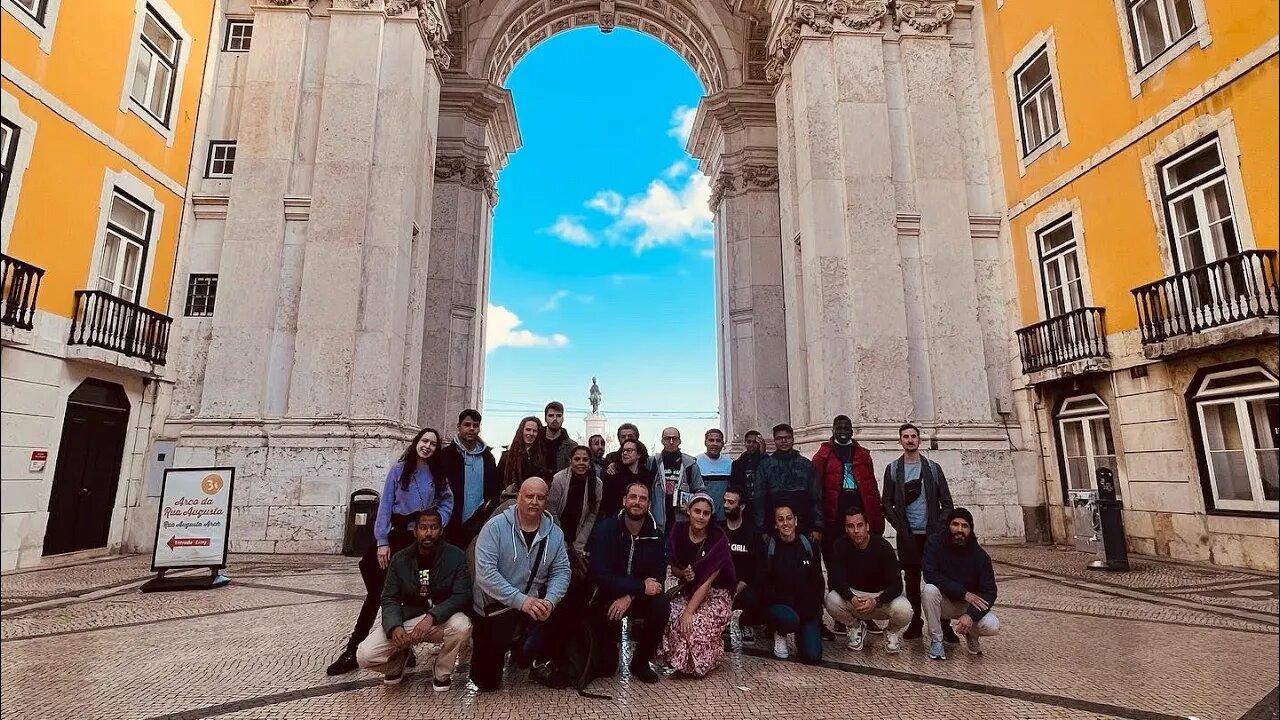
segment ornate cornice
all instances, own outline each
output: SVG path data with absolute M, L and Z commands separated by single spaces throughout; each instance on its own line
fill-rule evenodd
M 489 199 L 491 207 L 497 204 L 496 179 L 487 163 L 479 162 L 465 156 L 451 155 L 437 155 L 435 163 L 434 174 L 437 182 L 458 183 L 470 189 L 483 191 Z
M 946 34 L 950 22 L 954 17 L 957 0 L 895 0 L 893 22 L 895 29 L 905 34 L 942 35 Z M 909 29 L 903 31 L 904 26 Z
M 774 165 L 764 164 L 745 164 L 735 168 L 721 171 L 712 183 L 709 206 L 713 213 L 718 210 L 723 199 L 742 195 L 750 191 L 778 189 L 779 183 L 778 168 Z
M 442 71 L 448 69 L 452 63 L 452 54 L 447 46 L 450 34 L 449 24 L 442 4 L 436 0 L 386 0 L 385 11 L 388 18 L 398 17 L 411 9 L 417 8 L 417 23 L 424 43 L 430 55 L 430 60 Z
M 765 66 L 765 80 L 775 83 L 779 81 L 797 45 L 806 32 L 819 37 L 830 36 L 840 30 L 874 32 L 882 29 L 885 19 L 890 16 L 890 6 L 894 0 L 800 0 L 793 4 L 791 12 L 782 23 L 769 54 L 769 59 Z

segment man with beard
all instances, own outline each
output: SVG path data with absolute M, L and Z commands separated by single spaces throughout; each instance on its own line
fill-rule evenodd
M 741 489 L 731 485 L 725 492 L 723 502 L 725 518 L 723 524 L 729 543 L 734 564 L 737 583 L 733 607 L 741 630 L 744 644 L 754 642 L 753 626 L 763 622 L 758 591 L 753 588 L 764 546 L 761 537 L 761 533 L 745 515 Z
M 616 648 L 620 638 L 620 624 L 623 616 L 643 621 L 643 627 L 631 630 L 637 644 L 630 666 L 632 676 L 646 683 L 656 683 L 660 679 L 650 664 L 659 646 L 670 612 L 670 601 L 663 588 L 667 565 L 665 541 L 650 512 L 650 491 L 646 484 L 634 481 L 625 490 L 623 511 L 596 523 L 588 546 L 589 578 L 597 590 L 589 611 L 598 647 L 607 652 Z
M 440 513 L 433 508 L 422 512 L 415 523 L 415 544 L 396 553 L 390 561 L 382 597 L 381 622 L 358 647 L 356 655 L 359 667 L 383 673 L 385 684 L 399 684 L 413 646 L 422 643 L 441 643 L 434 670 L 433 690 L 440 692 L 449 690 L 457 655 L 471 635 L 472 625 L 465 611 L 472 589 L 465 552 L 441 539 L 443 532 Z
M 772 428 L 776 452 L 761 461 L 756 476 L 756 495 L 753 506 L 757 526 L 764 532 L 770 527 L 767 523 L 775 517 L 774 512 L 777 507 L 786 506 L 792 510 L 798 533 L 807 536 L 813 544 L 821 543 L 824 517 L 821 489 L 811 461 L 794 449 L 794 429 L 788 424 L 783 423 Z
M 745 451 L 731 463 L 730 485 L 739 489 L 743 511 L 751 516 L 751 505 L 754 497 L 756 472 L 760 462 L 766 456 L 764 438 L 758 430 L 750 430 L 743 437 Z
M 922 605 L 930 641 L 929 657 L 938 660 L 946 660 L 942 629 L 943 621 L 955 619 L 954 631 L 965 637 L 968 652 L 972 655 L 982 654 L 979 637 L 997 635 L 1001 625 L 991 609 L 996 600 L 997 590 L 992 561 L 977 541 L 971 513 L 966 508 L 955 508 L 946 515 L 946 530 L 930 537 L 924 553 L 923 572 L 926 583 L 922 592 Z
M 564 415 L 564 405 L 557 401 L 553 401 L 544 406 L 544 434 L 540 444 L 543 457 L 543 466 L 549 469 L 553 474 L 568 467 L 573 450 L 576 444 L 563 429 Z
M 920 454 L 920 433 L 916 426 L 906 422 L 899 428 L 899 442 L 905 453 L 885 468 L 882 494 L 884 519 L 896 529 L 898 553 L 905 577 L 905 594 L 913 608 L 913 619 L 904 636 L 905 640 L 922 637 L 921 593 L 920 589 L 922 561 L 925 545 L 929 536 L 944 530 L 946 523 L 944 519 L 954 506 L 946 477 L 940 465 Z M 949 627 L 944 627 L 944 641 L 952 643 L 959 641 Z
M 603 435 L 595 434 L 590 437 L 587 444 L 591 452 L 592 458 L 592 462 L 595 466 L 597 477 L 603 476 L 605 464 L 605 457 L 606 441 Z

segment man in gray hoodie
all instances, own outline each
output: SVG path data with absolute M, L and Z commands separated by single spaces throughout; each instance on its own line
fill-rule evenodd
M 548 491 L 546 482 L 534 476 L 521 484 L 515 505 L 489 519 L 476 539 L 473 599 L 478 622 L 474 634 L 470 678 L 483 693 L 500 689 L 504 654 L 516 643 L 529 643 L 531 656 L 538 656 L 538 631 L 568 590 L 571 574 L 571 568 L 563 533 L 545 509 Z

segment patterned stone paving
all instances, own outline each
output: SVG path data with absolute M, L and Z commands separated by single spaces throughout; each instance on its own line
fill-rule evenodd
M 930 661 L 915 642 L 897 657 L 884 654 L 877 637 L 863 653 L 850 653 L 839 643 L 826 643 L 824 666 L 810 668 L 778 660 L 751 646 L 729 654 L 721 668 L 704 680 L 667 679 L 653 687 L 624 678 L 597 680 L 590 690 L 610 696 L 606 701 L 543 689 L 512 673 L 504 691 L 480 697 L 458 681 L 449 693 L 436 694 L 423 683 L 432 660 L 427 657 L 400 687 L 387 688 L 365 672 L 329 679 L 323 669 L 339 650 L 354 618 L 361 586 L 353 559 L 328 556 L 232 556 L 231 586 L 207 592 L 141 594 L 132 583 L 146 577 L 146 558 L 116 558 L 74 567 L 0 577 L 0 593 L 9 608 L 0 620 L 0 714 L 5 718 L 91 718 L 129 720 L 334 718 L 691 718 L 695 717 L 896 718 L 968 717 L 1021 719 L 1122 717 L 1142 720 L 1274 718 L 1280 656 L 1274 612 L 1274 577 L 1135 558 L 1135 573 L 1098 575 L 1079 569 L 1088 556 L 1041 547 L 992 548 L 1000 561 L 1002 636 L 986 640 L 987 655 L 975 658 L 954 650 L 946 662 Z M 1260 619 L 1218 613 L 1224 605 L 1274 616 Z M 1130 593 L 1121 597 L 1106 587 L 1127 587 Z

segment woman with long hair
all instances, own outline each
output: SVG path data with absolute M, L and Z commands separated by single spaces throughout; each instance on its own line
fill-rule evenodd
M 509 488 L 514 485 L 517 489 L 527 478 L 538 476 L 550 485 L 553 473 L 546 468 L 539 443 L 543 435 L 543 422 L 535 416 L 527 416 L 520 421 L 514 436 L 499 462 L 497 468 L 504 487 Z
M 423 428 L 414 437 L 399 459 L 388 471 L 374 524 L 374 544 L 360 560 L 359 567 L 367 593 L 345 650 L 326 670 L 329 675 L 345 674 L 356 668 L 355 650 L 369 633 L 380 608 L 387 567 L 392 555 L 414 543 L 414 525 L 419 512 L 435 507 L 440 514 L 442 524 L 447 524 L 452 513 L 454 500 L 446 475 L 439 467 L 440 432 L 432 428 Z
M 652 485 L 653 473 L 648 467 L 648 457 L 644 445 L 637 440 L 628 438 L 620 443 L 617 462 L 613 465 L 613 474 L 605 473 L 603 480 L 599 517 L 603 518 L 615 515 L 622 510 L 626 488 L 633 482 L 639 482 L 648 486 Z
M 717 667 L 724 653 L 722 634 L 731 619 L 736 578 L 731 552 L 726 534 L 713 520 L 714 506 L 710 495 L 700 491 L 692 496 L 686 508 L 689 520 L 676 523 L 668 537 L 668 553 L 673 574 L 680 584 L 671 604 L 670 618 L 664 633 L 661 653 L 679 675 L 702 677 Z
M 569 467 L 555 474 L 550 487 L 546 509 L 558 519 L 566 541 L 579 556 L 584 552 L 599 511 L 602 488 L 601 480 L 596 476 L 591 450 L 587 446 L 579 445 L 572 450 Z

